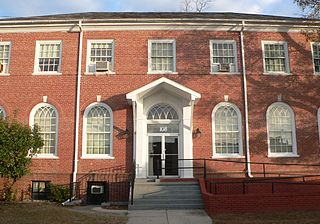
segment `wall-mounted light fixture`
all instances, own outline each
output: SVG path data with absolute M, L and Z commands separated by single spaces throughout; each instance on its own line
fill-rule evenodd
M 198 128 L 194 130 L 193 133 L 193 137 L 196 138 L 200 138 L 201 136 L 201 132 L 199 128 Z
M 119 133 L 119 137 L 122 139 L 127 139 L 129 136 L 129 131 L 127 128 L 126 130 Z

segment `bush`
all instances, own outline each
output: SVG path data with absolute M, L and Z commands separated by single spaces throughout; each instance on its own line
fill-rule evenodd
M 56 202 L 63 202 L 70 198 L 70 192 L 69 187 L 61 185 L 59 185 L 49 184 L 49 200 Z

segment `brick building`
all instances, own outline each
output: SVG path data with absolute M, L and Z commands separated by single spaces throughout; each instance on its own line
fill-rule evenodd
M 39 188 L 47 181 L 60 184 L 74 182 L 86 175 L 102 169 L 127 170 L 136 162 L 136 174 L 139 179 L 157 176 L 187 178 L 197 176 L 198 170 L 192 168 L 197 162 L 190 159 L 205 158 L 215 158 L 247 162 L 238 164 L 213 162 L 208 165 L 211 171 L 220 176 L 258 175 L 261 171 L 261 166 L 249 165 L 249 161 L 262 162 L 301 163 L 308 164 L 319 163 L 320 86 L 320 43 L 317 37 L 307 38 L 304 31 L 319 26 L 318 22 L 297 18 L 258 15 L 223 13 L 82 13 L 72 14 L 8 19 L 0 19 L 0 61 L 2 65 L 0 77 L 0 116 L 15 117 L 31 125 L 36 124 L 40 126 L 45 145 L 33 160 L 30 174 L 17 183 L 19 189 Z M 293 171 L 292 167 L 283 167 L 272 166 L 269 171 Z M 305 172 L 299 166 L 294 171 Z

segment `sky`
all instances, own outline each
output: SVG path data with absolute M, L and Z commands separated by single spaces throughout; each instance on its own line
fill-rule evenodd
M 130 11 L 143 12 L 177 12 L 181 11 L 182 0 L 0 0 L 0 18 L 30 16 L 67 13 L 86 12 L 125 12 Z M 262 14 L 286 16 L 301 17 L 302 15 L 301 11 L 293 2 L 293 0 L 213 0 L 206 11 L 209 12 L 232 12 L 247 13 Z

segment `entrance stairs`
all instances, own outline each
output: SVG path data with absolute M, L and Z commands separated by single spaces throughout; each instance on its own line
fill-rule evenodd
M 134 196 L 133 205 L 129 205 L 129 210 L 151 210 L 174 209 L 203 209 L 204 205 L 201 197 L 199 185 L 197 181 L 183 182 L 180 181 L 176 182 L 161 182 L 158 180 L 136 179 L 134 190 Z

